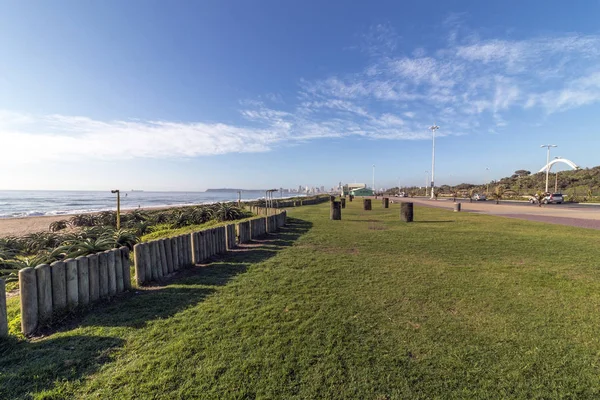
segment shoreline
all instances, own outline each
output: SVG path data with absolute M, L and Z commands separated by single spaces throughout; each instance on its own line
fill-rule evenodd
M 66 220 L 75 215 L 82 214 L 97 214 L 106 211 L 116 211 L 116 209 L 108 209 L 84 212 L 77 212 L 55 215 L 28 216 L 12 217 L 0 217 L 0 238 L 8 236 L 22 236 L 36 232 L 49 231 L 49 225 L 55 221 Z M 168 205 L 163 205 L 140 207 L 121 209 L 121 214 L 125 214 L 137 210 L 154 211 L 197 206 L 214 204 L 220 202 L 217 201 L 213 202 L 207 202 L 190 204 Z M 250 199 L 242 200 L 242 203 L 254 202 L 261 199 Z M 300 196 L 283 197 L 283 199 L 295 198 Z M 237 203 L 237 201 L 226 201 L 229 203 Z
M 55 215 L 32 216 L 14 217 L 8 217 L 0 218 L 0 238 L 8 236 L 23 236 L 32 233 L 45 231 L 49 231 L 49 225 L 55 221 L 66 220 L 75 215 L 84 214 L 98 214 L 105 211 L 116 211 L 116 209 L 108 210 L 91 211 L 83 213 L 74 213 Z M 190 207 L 215 203 L 200 203 L 198 204 L 175 205 L 167 206 L 152 206 L 121 209 L 121 214 L 125 214 L 137 210 L 149 211 L 166 210 L 174 208 L 179 208 Z

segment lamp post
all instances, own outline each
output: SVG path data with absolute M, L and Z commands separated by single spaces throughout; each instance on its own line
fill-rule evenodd
M 557 147 L 557 145 L 552 145 L 548 144 L 546 145 L 542 145 L 539 147 L 543 148 L 547 148 L 547 154 L 546 173 L 546 180 L 545 191 L 547 194 L 548 190 L 548 185 L 549 173 L 549 169 L 550 169 L 548 165 L 550 161 L 550 148 L 555 147 Z
M 373 194 L 375 194 L 375 164 L 373 164 L 372 167 L 372 182 Z
M 486 195 L 489 195 L 489 172 L 490 170 L 487 166 L 486 169 L 486 182 L 487 180 L 486 187 Z
M 438 127 L 435 123 L 429 128 L 432 132 L 432 161 L 431 182 L 431 199 L 435 199 L 434 190 L 434 184 L 435 162 L 435 131 L 439 129 L 439 125 Z
M 116 221 L 116 226 L 118 231 L 120 228 L 120 190 L 111 190 L 111 193 L 115 194 L 116 192 L 117 196 L 117 204 Z
M 429 176 L 429 171 L 425 171 L 426 176 L 425 183 L 425 197 L 429 196 L 428 195 Z

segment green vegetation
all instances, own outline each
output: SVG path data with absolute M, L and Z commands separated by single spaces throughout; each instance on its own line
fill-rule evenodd
M 545 172 L 531 174 L 528 170 L 517 170 L 512 176 L 480 185 L 464 183 L 455 186 L 443 185 L 438 188 L 441 196 L 449 196 L 453 193 L 457 193 L 463 197 L 467 197 L 469 193 L 487 193 L 489 185 L 502 185 L 505 190 L 503 194 L 503 198 L 520 198 L 527 195 L 533 196 L 537 192 L 545 190 L 546 176 Z M 549 190 L 554 191 L 556 182 L 558 191 L 566 195 L 569 201 L 582 202 L 600 202 L 600 165 L 592 168 L 562 171 L 558 172 L 558 178 L 554 172 L 549 173 Z M 386 194 L 397 194 L 399 190 L 397 187 L 386 190 Z M 415 191 L 419 194 L 419 189 L 415 187 L 399 189 L 406 192 Z M 488 193 L 492 197 L 492 193 Z
M 30 342 L 9 342 L 0 351 L 0 398 L 318 398 L 410 399 L 456 398 L 597 398 L 600 391 L 600 367 L 597 362 L 600 351 L 600 268 L 599 231 L 429 208 L 415 207 L 415 223 L 400 223 L 397 203 L 387 210 L 375 204 L 373 211 L 362 211 L 360 202 L 348 202 L 341 221 L 329 221 L 329 204 L 289 209 L 290 224 L 279 233 L 241 251 L 233 252 L 154 290 L 141 290 L 115 303 L 97 306 L 95 310 L 50 336 Z M 17 317 L 12 307 L 9 312 L 12 324 Z
M 49 227 L 49 232 L 39 232 L 20 237 L 0 237 L 0 277 L 7 280 L 10 289 L 15 287 L 17 279 L 16 271 L 22 268 L 31 267 L 64 259 L 91 254 L 122 246 L 133 247 L 144 234 L 146 240 L 198 230 L 204 225 L 246 218 L 253 214 L 239 208 L 232 203 L 217 203 L 212 205 L 183 207 L 151 211 L 135 210 L 121 215 L 121 229 L 116 230 L 116 212 L 108 211 L 92 214 L 73 215 L 70 219 L 53 222 Z

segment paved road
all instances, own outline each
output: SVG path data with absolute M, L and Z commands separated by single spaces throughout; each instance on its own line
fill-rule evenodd
M 544 222 L 596 229 L 600 229 L 600 207 L 575 204 L 556 204 L 544 205 L 541 207 L 527 203 L 509 202 L 501 202 L 495 205 L 495 201 L 475 202 L 471 203 L 467 200 L 461 202 L 463 211 L 467 212 L 486 213 L 486 214 Z M 419 205 L 451 209 L 455 206 L 451 199 L 437 200 L 433 200 L 422 198 L 392 198 L 391 201 L 397 203 L 403 201 L 409 201 Z
M 543 207 L 557 207 L 563 209 L 587 209 L 599 211 L 600 209 L 600 204 L 592 204 L 566 203 L 561 204 L 553 204 L 543 205 Z M 508 201 L 504 200 L 499 202 L 500 205 L 516 206 L 525 207 L 536 207 L 540 208 L 538 204 L 531 204 L 526 201 Z M 495 200 L 482 201 L 470 203 L 468 199 L 457 199 L 457 202 L 463 203 L 490 204 L 495 204 Z M 436 201 L 446 201 L 453 202 L 452 199 L 445 198 L 441 198 Z M 428 198 L 422 197 L 416 197 L 412 199 L 430 200 Z M 390 198 L 393 199 L 401 199 L 399 198 Z

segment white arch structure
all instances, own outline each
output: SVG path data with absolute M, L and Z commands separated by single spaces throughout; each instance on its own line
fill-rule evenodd
M 558 163 L 562 163 L 566 164 L 575 170 L 580 169 L 580 167 L 578 166 L 573 162 L 567 159 L 563 158 L 558 158 L 551 161 L 541 169 L 537 172 L 545 172 L 548 168 L 548 172 L 554 164 Z

